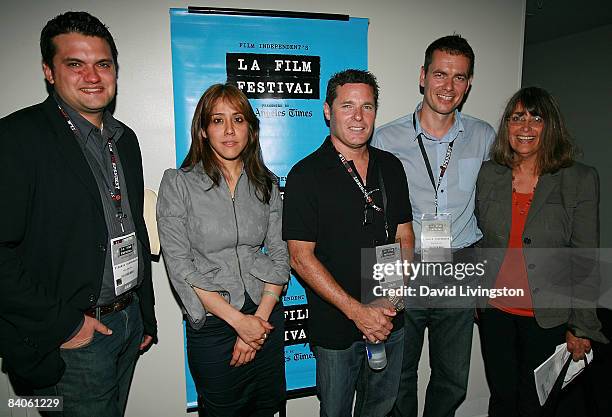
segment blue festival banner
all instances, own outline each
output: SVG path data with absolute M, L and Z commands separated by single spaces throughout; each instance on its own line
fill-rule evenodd
M 265 163 L 280 179 L 281 191 L 289 171 L 294 164 L 318 148 L 329 132 L 322 112 L 327 82 L 331 75 L 346 68 L 367 69 L 367 38 L 368 20 L 364 18 L 348 18 L 344 20 L 325 18 L 278 17 L 266 16 L 193 13 L 185 9 L 170 9 L 176 152 L 176 166 L 180 166 L 190 146 L 190 126 L 195 106 L 203 93 L 211 84 L 229 82 L 237 86 L 247 95 L 260 122 L 260 139 Z M 285 359 L 287 390 L 290 397 L 299 394 L 314 394 L 315 378 L 315 361 L 309 346 L 307 326 L 308 309 L 305 291 L 292 276 L 283 300 L 285 315 Z M 192 408 L 197 405 L 197 395 L 186 361 L 187 407 Z

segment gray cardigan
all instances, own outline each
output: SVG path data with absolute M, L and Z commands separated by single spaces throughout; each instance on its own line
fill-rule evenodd
M 255 196 L 255 191 L 244 170 L 238 180 L 233 200 L 224 179 L 217 188 L 200 164 L 189 170 L 166 169 L 160 185 L 157 207 L 157 220 L 162 251 L 170 280 L 193 327 L 197 329 L 203 326 L 207 312 L 192 287 L 219 292 L 234 308 L 241 309 L 245 300 L 245 290 L 256 304 L 260 304 L 264 283 L 282 285 L 288 281 L 289 271 L 287 246 L 281 237 L 282 200 L 277 185 L 273 186 L 270 203 L 265 205 Z M 266 255 L 261 251 L 262 247 L 266 247 Z
M 601 332 L 601 325 L 595 312 L 596 302 L 590 297 L 581 298 L 580 293 L 596 297 L 599 283 L 592 275 L 583 281 L 573 282 L 583 254 L 586 271 L 597 266 L 589 260 L 595 259 L 599 241 L 599 220 L 598 216 L 599 184 L 597 173 L 594 168 L 575 162 L 571 167 L 564 168 L 553 174 L 544 174 L 539 179 L 529 211 L 523 233 L 523 251 L 536 321 L 541 328 L 549 328 L 566 323 L 569 329 L 579 336 L 606 343 L 607 339 Z M 512 200 L 512 170 L 488 160 L 483 165 L 478 176 L 476 199 L 476 214 L 483 237 L 479 244 L 483 251 L 487 251 L 488 270 L 493 283 L 501 266 L 510 235 Z M 554 284 L 566 285 L 571 281 L 571 287 L 559 290 Z M 569 275 L 569 282 L 557 277 Z

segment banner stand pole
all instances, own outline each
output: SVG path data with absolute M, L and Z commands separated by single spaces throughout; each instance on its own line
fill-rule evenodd
M 326 20 L 349 21 L 349 15 L 305 12 L 285 11 L 273 10 L 251 9 L 229 8 L 187 6 L 188 13 L 207 14 L 218 14 L 244 16 L 257 16 L 276 17 L 289 18 L 312 19 Z

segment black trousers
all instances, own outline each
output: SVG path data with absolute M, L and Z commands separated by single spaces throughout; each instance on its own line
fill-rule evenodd
M 202 407 L 199 411 L 201 416 L 210 417 L 271 417 L 277 412 L 285 398 L 284 351 L 284 316 L 282 307 L 279 303 L 270 316 L 269 321 L 274 327 L 263 346 L 256 354 L 254 360 L 240 367 L 229 366 L 237 336 L 233 328 L 224 321 L 214 316 L 207 317 L 205 325 L 197 331 L 187 324 L 187 350 L 189 366 Z M 257 307 L 247 295 L 245 303 L 241 311 L 246 314 L 253 314 Z
M 533 370 L 537 367 L 555 351 L 555 347 L 565 341 L 566 326 L 562 325 L 549 329 L 544 329 L 538 326 L 535 318 L 513 315 L 494 308 L 488 308 L 481 311 L 479 315 L 480 320 L 479 327 L 481 343 L 486 375 L 491 395 L 489 403 L 489 417 L 538 417 L 541 411 L 535 386 Z
M 594 389 L 592 395 L 596 400 L 596 408 L 600 417 L 608 416 L 612 416 L 612 315 L 612 310 L 602 308 L 598 308 L 597 312 L 602 325 L 602 331 L 611 343 L 605 344 L 593 342 L 594 357 L 592 365 L 592 385 Z M 584 398 L 585 401 L 590 399 Z
M 589 366 L 591 372 L 584 372 L 577 376 L 572 383 L 563 390 L 559 404 L 557 408 L 556 417 L 589 417 L 593 416 L 604 417 L 612 416 L 612 343 L 604 344 L 596 342 L 592 342 L 594 357 L 592 362 Z M 602 331 L 608 339 L 612 341 L 612 311 L 608 309 L 598 308 L 597 313 L 602 326 Z

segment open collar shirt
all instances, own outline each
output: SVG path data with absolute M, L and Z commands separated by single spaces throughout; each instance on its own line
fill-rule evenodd
M 434 179 L 437 184 L 449 143 L 454 141 L 450 162 L 440 184 L 438 192 L 438 213 L 450 213 L 452 222 L 451 230 L 452 236 L 452 248 L 457 249 L 467 247 L 478 241 L 482 236 L 474 216 L 476 181 L 482 162 L 489 159 L 489 149 L 495 137 L 495 132 L 489 124 L 483 121 L 456 111 L 454 124 L 442 138 L 436 138 L 424 131 L 419 122 L 418 112 L 423 104 L 419 103 L 414 112 L 382 126 L 376 130 L 372 140 L 372 146 L 388 151 L 400 159 L 406 174 L 410 190 L 410 198 L 413 214 L 413 224 L 416 248 L 420 248 L 421 218 L 424 213 L 435 213 L 435 193 L 417 139 L 420 133 L 433 171 Z
M 135 228 L 130 207 L 128 192 L 120 157 L 116 144 L 124 133 L 124 127 L 106 109 L 103 116 L 103 130 L 99 129 L 67 104 L 55 93 L 53 97 L 66 113 L 77 129 L 79 133 L 76 137 L 98 186 L 109 238 L 107 242 L 106 257 L 101 291 L 97 301 L 98 306 L 110 304 L 115 300 L 115 293 L 110 244 L 110 239 L 133 233 Z M 109 193 L 109 187 L 113 182 L 112 167 L 107 142 L 112 137 L 113 150 L 117 158 L 117 168 L 122 197 L 121 202 L 123 217 L 123 231 L 116 216 L 117 211 Z M 144 268 L 143 257 L 139 255 L 139 269 L 138 282 L 142 282 Z M 142 254 L 142 246 L 137 239 L 138 253 Z

